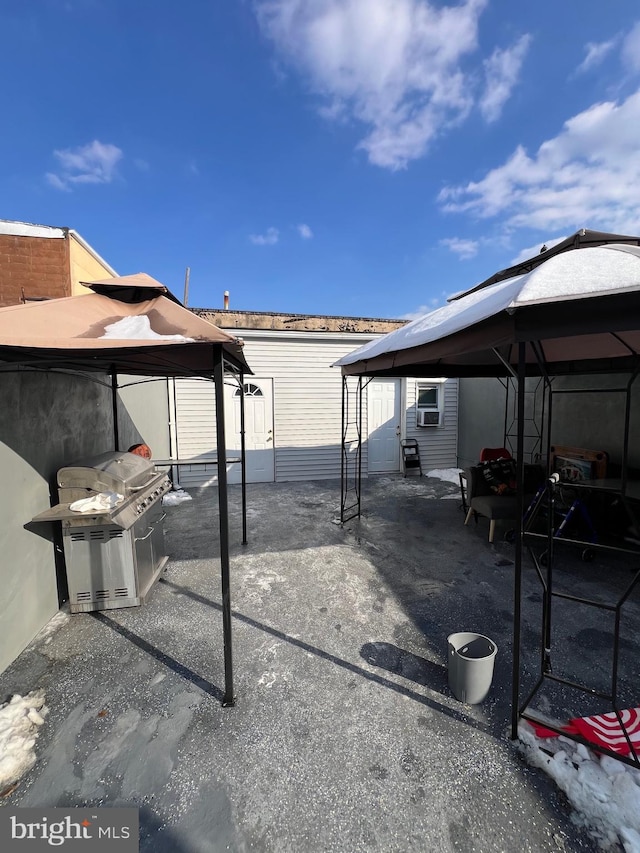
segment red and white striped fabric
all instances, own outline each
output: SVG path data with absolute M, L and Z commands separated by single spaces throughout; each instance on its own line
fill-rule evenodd
M 582 718 L 577 718 L 569 721 L 573 728 L 587 740 L 596 745 L 602 746 L 623 755 L 628 755 L 631 751 L 628 743 L 617 716 L 613 711 L 605 714 Z M 640 708 L 635 708 L 620 711 L 620 717 L 627 734 L 636 752 L 640 753 Z
M 615 711 L 604 714 L 581 718 L 574 718 L 561 728 L 562 732 L 555 732 L 537 723 L 530 723 L 538 737 L 543 738 L 556 737 L 563 732 L 569 734 L 578 734 L 595 746 L 600 746 L 623 755 L 631 755 L 631 750 Z M 636 752 L 640 755 L 640 708 L 621 710 L 620 717 L 627 734 Z

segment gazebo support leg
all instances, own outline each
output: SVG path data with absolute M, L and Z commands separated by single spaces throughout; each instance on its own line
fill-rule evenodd
M 224 408 L 224 364 L 221 348 L 214 356 L 214 372 L 217 442 L 217 460 L 220 545 L 222 603 L 225 685 L 222 707 L 229 707 L 235 705 L 233 686 L 232 627 L 231 610 L 229 542 L 228 496 L 227 491 L 226 450 Z
M 524 398 L 525 386 L 525 365 L 526 345 L 523 341 L 518 344 L 517 399 L 517 509 L 514 584 L 514 612 L 512 662 L 512 691 L 511 738 L 515 740 L 518 736 L 520 679 L 520 650 L 521 616 L 522 572 L 523 542 L 524 484 L 524 434 L 525 402 Z

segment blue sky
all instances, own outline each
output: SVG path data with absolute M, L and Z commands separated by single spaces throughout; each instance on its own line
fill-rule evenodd
M 415 316 L 443 303 L 447 295 L 477 283 L 517 259 L 584 227 L 640 235 L 640 7 L 636 0 L 517 3 L 512 0 L 467 0 L 458 4 L 419 0 L 204 0 L 33 0 L 0 4 L 0 62 L 5 83 L 5 110 L 0 142 L 1 218 L 74 228 L 121 274 L 146 271 L 182 297 L 186 266 L 191 267 L 189 306 L 221 308 L 224 290 L 229 290 L 231 309 L 378 317 Z

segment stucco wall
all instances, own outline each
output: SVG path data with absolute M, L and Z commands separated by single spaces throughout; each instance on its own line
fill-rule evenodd
M 605 451 L 609 454 L 611 473 L 615 476 L 622 460 L 626 394 L 612 389 L 625 389 L 629 380 L 624 374 L 595 376 L 558 377 L 553 380 L 553 414 L 551 426 L 551 443 Z M 473 378 L 460 380 L 459 417 L 459 464 L 463 466 L 477 461 L 480 448 L 487 446 L 502 446 L 504 433 L 505 393 L 503 385 L 496 379 Z M 632 385 L 629 451 L 629 467 L 640 470 L 640 378 Z M 533 414 L 534 403 L 537 411 L 536 419 L 540 427 L 541 394 L 532 394 L 536 382 L 528 379 L 526 405 L 527 413 Z M 570 388 L 579 393 L 567 393 Z M 585 394 L 584 389 L 594 389 Z M 541 444 L 544 451 L 546 442 Z
M 22 373 L 0 374 L 0 463 L 5 485 L 0 491 L 0 629 L 0 672 L 7 667 L 55 613 L 66 596 L 66 585 L 63 563 L 54 546 L 60 535 L 58 524 L 31 524 L 30 519 L 57 501 L 55 478 L 59 468 L 77 459 L 113 450 L 112 399 L 110 387 L 78 377 L 53 373 Z M 163 426 L 167 433 L 166 442 L 168 447 L 166 382 L 125 390 L 119 410 L 121 447 L 127 447 L 143 438 L 160 446 Z M 132 417 L 127 406 L 135 410 Z
M 111 270 L 104 265 L 92 254 L 70 233 L 68 237 L 69 249 L 71 295 L 81 295 L 91 293 L 89 289 L 78 283 L 82 281 L 96 281 L 113 277 Z
M 498 379 L 490 378 L 467 378 L 459 380 L 458 423 L 458 465 L 463 468 L 478 461 L 481 447 L 501 447 L 504 439 L 505 389 Z
M 121 449 L 125 450 L 135 443 L 146 443 L 152 451 L 153 457 L 160 459 L 170 458 L 171 454 L 170 442 L 168 380 L 164 377 L 145 382 L 145 377 L 125 376 L 118 376 L 119 398 L 122 404 L 119 408 L 119 427 L 121 434 Z
M 624 433 L 625 407 L 626 394 L 612 389 L 625 389 L 630 376 L 619 375 L 587 376 L 557 378 L 554 382 L 553 417 L 551 435 L 552 443 L 606 451 L 609 455 L 611 472 L 615 476 L 616 468 L 621 464 Z M 631 406 L 629 452 L 629 466 L 640 470 L 640 378 L 631 386 Z M 592 393 L 566 393 L 566 389 L 587 389 L 597 389 Z

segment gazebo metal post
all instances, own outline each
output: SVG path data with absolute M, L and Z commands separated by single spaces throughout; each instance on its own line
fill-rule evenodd
M 247 524 L 246 483 L 246 452 L 245 429 L 245 404 L 244 381 L 244 375 L 241 371 L 240 376 L 240 429 L 241 451 L 241 474 L 242 506 L 242 544 L 247 545 Z
M 114 442 L 114 450 L 117 451 L 120 449 L 119 442 L 118 410 L 118 396 L 117 373 L 114 367 L 111 370 L 111 383 L 112 405 L 113 426 Z
M 517 394 L 517 518 L 515 552 L 514 589 L 514 619 L 512 665 L 512 717 L 511 736 L 513 740 L 517 738 L 519 711 L 520 673 L 521 602 L 522 580 L 523 525 L 524 505 L 524 455 L 525 375 L 525 357 L 526 343 L 520 342 L 518 346 Z
M 214 349 L 214 371 L 217 444 L 218 499 L 219 511 L 220 546 L 222 601 L 225 683 L 225 688 L 222 703 L 223 707 L 233 706 L 235 702 L 233 686 L 232 631 L 230 588 L 229 532 L 226 455 L 224 404 L 224 357 L 221 346 Z
M 341 401 L 342 405 L 341 416 L 341 522 L 345 522 L 345 513 L 347 485 L 346 446 L 346 426 L 348 418 L 348 388 L 347 384 L 348 380 L 347 376 L 342 374 L 342 390 Z
M 341 451 L 341 508 L 340 517 L 342 524 L 361 515 L 362 451 L 363 429 L 363 392 L 374 377 L 370 377 L 363 383 L 363 376 L 357 376 L 357 381 L 355 389 L 349 387 L 349 375 L 342 375 L 342 428 Z M 354 491 L 354 503 L 347 506 L 348 494 Z M 354 443 L 356 446 L 351 453 L 349 445 Z M 350 488 L 350 476 L 353 480 L 353 486 Z M 350 440 L 349 435 L 354 435 L 356 439 Z M 347 516 L 350 511 L 351 515 Z

